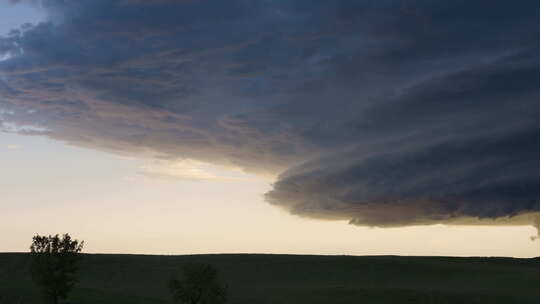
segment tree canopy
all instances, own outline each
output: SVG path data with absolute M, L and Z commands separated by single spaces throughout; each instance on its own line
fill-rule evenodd
M 32 259 L 31 264 L 31 273 L 33 282 L 38 286 L 45 302 L 49 304 L 58 304 L 61 300 L 65 300 L 77 281 L 77 273 L 79 269 L 80 254 L 84 245 L 84 241 L 73 240 L 69 234 L 65 234 L 61 236 L 57 235 L 42 236 L 38 235 L 34 236 L 30 249 Z

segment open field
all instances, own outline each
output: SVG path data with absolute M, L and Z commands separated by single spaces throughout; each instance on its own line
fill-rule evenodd
M 104 255 L 84 254 L 80 284 L 72 294 L 71 303 L 80 304 L 113 304 L 171 303 L 166 281 L 187 262 L 199 262 L 211 264 L 219 268 L 222 278 L 229 284 L 230 304 L 265 303 L 334 303 L 496 303 L 540 303 L 540 259 L 481 258 L 415 257 L 376 256 L 357 257 L 341 256 L 247 255 L 144 256 L 140 255 Z M 39 303 L 28 273 L 29 255 L 17 253 L 0 254 L 0 304 L 15 303 Z

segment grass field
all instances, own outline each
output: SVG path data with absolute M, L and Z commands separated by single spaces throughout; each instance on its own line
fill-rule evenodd
M 143 256 L 139 255 L 86 255 L 83 259 L 80 283 L 71 295 L 70 304 L 113 304 L 171 303 L 166 282 L 187 262 L 199 262 L 211 264 L 218 268 L 222 277 L 229 284 L 230 304 L 287 303 L 303 304 L 330 303 L 334 304 L 347 303 L 506 303 L 540 303 L 540 259 L 480 258 L 416 257 L 372 256 L 363 257 L 335 256 L 253 255 Z M 40 303 L 28 275 L 29 256 L 25 254 L 7 253 L 0 255 L 0 304 L 17 304 Z

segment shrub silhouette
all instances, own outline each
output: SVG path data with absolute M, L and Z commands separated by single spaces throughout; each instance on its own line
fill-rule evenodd
M 77 281 L 76 275 L 78 271 L 80 258 L 80 253 L 84 245 L 84 241 L 72 240 L 69 234 L 64 234 L 61 238 L 58 234 L 53 236 L 43 236 L 37 235 L 33 237 L 32 245 L 30 246 L 31 256 L 31 270 L 32 280 L 39 288 L 45 302 L 49 304 L 58 304 L 61 300 L 65 300 Z
M 204 264 L 188 264 L 183 267 L 183 276 L 181 280 L 175 279 L 170 280 L 169 285 L 175 303 L 186 304 L 221 304 L 226 302 L 227 294 L 227 286 L 223 284 L 219 281 L 217 270 L 212 266 Z

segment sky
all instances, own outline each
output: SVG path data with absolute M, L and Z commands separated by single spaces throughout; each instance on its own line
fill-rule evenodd
M 33 234 L 65 233 L 86 241 L 86 252 L 171 254 L 218 253 L 378 254 L 533 257 L 540 252 L 536 226 L 540 223 L 539 92 L 536 77 L 540 70 L 538 22 L 540 4 L 525 0 L 520 6 L 502 1 L 402 1 L 234 0 L 215 3 L 210 0 L 163 1 L 55 0 L 1 1 L 0 10 L 0 231 L 9 236 L 0 243 L 0 251 L 26 251 Z

